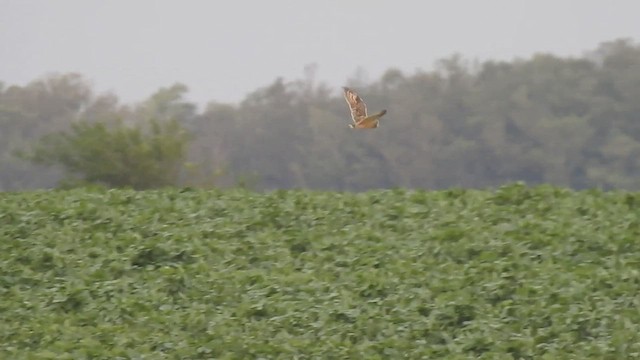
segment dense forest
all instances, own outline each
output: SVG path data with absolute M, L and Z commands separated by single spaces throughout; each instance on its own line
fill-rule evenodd
M 532 184 L 547 183 L 579 189 L 594 187 L 640 190 L 640 44 L 622 39 L 604 43 L 580 57 L 559 57 L 548 53 L 510 61 L 471 61 L 457 55 L 440 60 L 432 71 L 418 71 L 410 75 L 393 68 L 371 83 L 354 77 L 345 83 L 357 89 L 372 111 L 388 109 L 379 129 L 371 131 L 355 131 L 348 128 L 349 113 L 339 88 L 330 87 L 316 80 L 311 66 L 299 80 L 289 81 L 278 79 L 246 96 L 239 104 L 209 103 L 202 109 L 187 100 L 188 86 L 179 83 L 161 89 L 139 104 L 122 104 L 115 94 L 95 94 L 89 81 L 79 74 L 52 74 L 22 86 L 0 83 L 0 190 L 20 190 L 73 184 L 72 180 L 138 188 L 166 186 L 221 187 L 243 185 L 258 189 L 297 188 L 348 190 L 399 187 L 435 189 L 454 187 L 491 187 L 517 180 Z

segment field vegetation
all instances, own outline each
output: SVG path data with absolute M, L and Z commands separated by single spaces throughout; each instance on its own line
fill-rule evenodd
M 244 190 L 161 189 L 148 191 L 88 189 L 0 193 L 0 359 L 425 359 L 627 359 L 640 357 L 640 193 L 618 191 L 573 191 L 554 187 L 513 184 L 489 191 L 453 189 L 433 192 L 397 189 L 353 193 L 292 190 L 261 193 Z

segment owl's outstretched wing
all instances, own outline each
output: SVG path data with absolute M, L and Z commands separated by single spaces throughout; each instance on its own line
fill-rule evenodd
M 354 91 L 346 87 L 343 87 L 345 99 L 350 109 L 352 118 L 354 123 L 356 124 L 367 116 L 367 112 L 366 105 L 360 96 Z

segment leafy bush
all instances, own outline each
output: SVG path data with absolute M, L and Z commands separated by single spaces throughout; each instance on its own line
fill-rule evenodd
M 619 359 L 640 358 L 640 194 L 623 192 L 571 191 L 546 186 L 530 188 L 517 184 L 490 191 L 451 190 L 435 192 L 393 190 L 358 193 L 279 191 L 262 194 L 243 190 L 152 190 L 148 191 L 85 189 L 0 194 L 0 311 L 0 359 L 133 358 L 229 359 L 274 358 L 348 358 Z
M 146 123 L 128 127 L 121 122 L 110 125 L 104 122 L 78 122 L 71 124 L 71 131 L 51 134 L 43 137 L 28 157 L 36 163 L 62 166 L 70 173 L 81 178 L 74 177 L 63 182 L 68 186 L 87 184 L 103 184 L 110 187 L 131 187 L 135 189 L 153 188 L 178 184 L 181 169 L 185 160 L 188 138 L 187 134 L 176 121 L 159 121 L 151 119 Z

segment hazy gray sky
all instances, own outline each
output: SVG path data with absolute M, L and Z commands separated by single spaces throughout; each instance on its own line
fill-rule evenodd
M 530 0 L 466 0 L 435 1 L 313 0 L 228 1 L 96 0 L 0 0 L 0 82 L 22 85 L 50 72 L 78 72 L 89 78 L 97 92 L 113 91 L 125 102 L 142 100 L 160 87 L 182 82 L 190 88 L 190 99 L 201 103 L 212 100 L 230 102 L 241 100 L 246 94 L 273 81 L 280 76 L 288 80 L 302 78 L 305 64 L 317 63 L 317 79 L 338 87 L 360 67 L 366 70 L 371 81 L 391 66 L 412 73 L 417 69 L 431 69 L 436 60 L 458 53 L 469 59 L 511 59 L 515 57 L 527 57 L 536 52 L 550 52 L 560 55 L 579 55 L 602 42 L 622 37 L 640 40 L 640 1 L 636 0 Z

